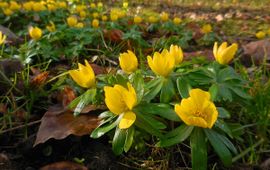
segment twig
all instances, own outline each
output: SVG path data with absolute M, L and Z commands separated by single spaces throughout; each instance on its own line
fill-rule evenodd
M 0 134 L 2 134 L 13 131 L 19 129 L 23 128 L 27 126 L 31 126 L 37 124 L 41 122 L 41 119 L 39 120 L 28 123 L 24 125 L 20 125 L 12 128 L 1 131 Z

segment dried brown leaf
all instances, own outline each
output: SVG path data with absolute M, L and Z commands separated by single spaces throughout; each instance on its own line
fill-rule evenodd
M 88 134 L 98 126 L 99 122 L 98 118 L 96 115 L 88 114 L 82 114 L 76 117 L 74 117 L 73 113 L 70 111 L 66 110 L 61 106 L 57 105 L 52 107 L 44 114 L 44 115 L 41 120 L 41 124 L 38 131 L 36 140 L 34 146 L 38 145 L 38 144 L 46 142 L 47 140 L 52 138 L 57 139 L 63 139 L 72 134 L 72 135 L 81 136 Z

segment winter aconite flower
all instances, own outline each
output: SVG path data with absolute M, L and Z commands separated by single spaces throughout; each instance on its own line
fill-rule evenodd
M 46 29 L 50 32 L 54 32 L 56 30 L 55 25 L 51 20 L 50 23 L 50 24 L 46 26 Z
M 1 30 L 0 33 L 0 45 L 4 43 L 6 39 L 6 35 L 2 34 Z
M 169 20 L 169 14 L 165 12 L 162 12 L 160 15 L 160 17 L 161 21 L 165 22 Z
M 92 24 L 91 22 L 92 26 L 92 27 L 97 28 L 99 27 L 99 20 L 97 19 L 93 19 Z
M 256 33 L 256 37 L 259 39 L 261 39 L 265 38 L 266 34 L 265 32 L 261 31 L 260 31 Z
M 127 53 L 121 53 L 119 57 L 119 61 L 121 69 L 128 74 L 132 73 L 133 72 L 137 69 L 138 65 L 138 61 L 136 55 L 131 51 L 129 49 Z
M 41 38 L 42 34 L 42 30 L 40 28 L 36 27 L 30 27 L 29 32 L 30 37 L 35 40 L 37 40 Z
M 182 22 L 181 18 L 176 17 L 173 19 L 173 23 L 176 25 L 178 25 Z
M 139 16 L 134 16 L 133 22 L 136 24 L 138 24 L 142 22 L 142 18 Z
M 136 114 L 132 111 L 133 107 L 137 104 L 137 98 L 135 90 L 130 83 L 128 83 L 126 88 L 120 85 L 114 85 L 114 87 L 105 86 L 104 88 L 105 94 L 105 102 L 110 111 L 116 115 L 122 116 L 122 117 L 119 124 L 119 128 L 122 129 L 126 129 L 128 128 L 135 122 L 136 118 Z
M 210 24 L 206 24 L 204 25 L 203 25 L 201 30 L 202 32 L 202 33 L 206 34 L 212 32 L 212 26 Z
M 182 62 L 183 58 L 183 52 L 180 46 L 175 45 L 171 45 L 170 48 L 170 49 L 169 53 L 174 57 L 175 61 L 175 65 L 180 64 Z
M 234 42 L 231 46 L 227 47 L 227 42 L 223 42 L 218 48 L 218 45 L 216 41 L 214 45 L 213 52 L 214 56 L 217 62 L 221 64 L 228 64 L 233 58 L 238 48 L 238 45 L 235 43 Z
M 72 16 L 71 16 L 67 18 L 67 22 L 70 27 L 75 27 L 77 25 L 78 21 L 76 17 Z
M 175 107 L 175 111 L 179 117 L 183 120 L 184 123 L 191 126 L 196 126 L 204 128 L 212 128 L 212 127 L 216 121 L 218 116 L 218 112 L 214 104 L 210 99 L 210 93 L 202 90 L 200 89 L 192 89 L 189 93 L 190 97 L 182 100 L 180 104 L 176 104 Z
M 69 73 L 72 78 L 76 83 L 82 87 L 86 88 L 90 88 L 95 86 L 95 75 L 93 70 L 91 66 L 90 65 L 86 59 L 85 61 L 85 65 L 83 65 L 79 63 L 78 66 L 79 68 L 76 70 L 70 70 Z
M 160 75 L 161 76 L 166 77 L 170 74 L 173 69 L 175 65 L 175 60 L 173 56 L 168 52 L 169 51 L 165 49 L 161 52 L 163 53 L 155 52 L 153 58 L 149 56 L 147 56 L 147 58 L 148 64 L 151 69 L 156 75 Z

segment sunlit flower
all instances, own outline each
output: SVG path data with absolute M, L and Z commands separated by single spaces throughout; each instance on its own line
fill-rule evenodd
M 49 11 L 55 11 L 57 8 L 58 7 L 54 4 L 48 4 L 47 7 Z
M 88 62 L 89 61 L 85 60 L 85 65 L 83 65 L 79 63 L 78 66 L 79 68 L 76 70 L 70 70 L 69 73 L 72 78 L 76 83 L 82 87 L 87 88 L 91 88 L 95 86 L 95 76 L 94 72 L 92 68 Z
M 178 25 L 182 22 L 181 18 L 176 17 L 173 19 L 173 23 L 176 25 Z
M 95 19 L 93 20 L 91 25 L 93 26 L 91 27 L 98 28 L 99 26 L 99 20 L 97 19 Z
M 129 49 L 127 53 L 121 53 L 119 57 L 119 63 L 121 68 L 125 73 L 130 74 L 136 70 L 138 66 L 138 61 L 136 55 L 131 51 Z
M 256 33 L 256 37 L 259 39 L 261 39 L 265 38 L 266 34 L 265 32 L 261 31 L 260 31 Z
M 218 112 L 216 108 L 214 103 L 210 100 L 210 93 L 206 91 L 204 91 L 200 89 L 192 89 L 189 93 L 190 97 L 186 98 L 187 99 L 182 99 L 181 103 L 175 105 L 175 111 L 185 124 L 192 126 L 196 126 L 204 128 L 212 128 L 212 127 L 216 121 L 218 116 Z
M 33 7 L 34 2 L 32 1 L 27 2 L 23 3 L 23 7 L 26 11 L 30 11 L 34 8 Z
M 205 24 L 204 26 L 203 24 L 202 30 L 201 28 L 202 33 L 206 34 L 212 32 L 212 26 L 209 24 Z
M 93 18 L 98 18 L 99 17 L 99 13 L 95 12 L 91 15 L 93 15 Z
M 77 25 L 78 21 L 76 17 L 75 16 L 71 16 L 67 18 L 67 22 L 70 27 L 75 27 Z
M 40 28 L 36 27 L 30 27 L 29 32 L 30 37 L 35 40 L 37 40 L 41 38 L 42 34 L 42 30 Z
M 90 7 L 94 9 L 95 7 L 96 9 L 96 4 L 95 3 L 91 3 L 90 6 Z
M 161 21 L 165 22 L 169 20 L 169 14 L 165 12 L 162 12 L 160 15 Z
M 153 58 L 149 56 L 147 56 L 147 58 L 148 64 L 151 69 L 156 75 L 160 75 L 161 76 L 166 77 L 170 74 L 173 69 L 175 65 L 175 60 L 173 56 L 168 52 L 169 51 L 165 49 L 161 52 L 163 53 L 155 52 Z
M 79 14 L 81 19 L 85 19 L 87 15 L 88 14 L 84 11 L 80 11 Z
M 98 2 L 97 6 L 98 8 L 102 8 L 103 7 L 103 3 L 102 2 Z
M 116 14 L 111 13 L 110 16 L 111 21 L 115 21 L 118 20 L 118 15 Z
M 135 90 L 130 83 L 128 83 L 126 88 L 120 85 L 114 85 L 114 87 L 105 86 L 104 88 L 105 96 L 105 102 L 110 111 L 116 115 L 122 116 L 122 117 L 119 124 L 119 128 L 122 129 L 126 129 L 128 128 L 135 122 L 136 118 L 136 114 L 132 111 L 133 107 L 137 104 L 137 98 Z
M 37 12 L 41 11 L 45 11 L 46 10 L 46 6 L 42 3 L 40 2 L 37 2 L 33 3 L 33 10 Z
M 128 2 L 123 2 L 123 8 L 128 8 Z
M 0 2 L 0 8 L 8 8 L 9 4 L 6 2 Z
M 142 22 L 142 18 L 139 16 L 134 16 L 134 23 L 137 24 L 141 23 Z
M 170 55 L 174 57 L 175 61 L 175 65 L 176 65 L 182 62 L 183 58 L 183 52 L 180 46 L 175 45 L 171 45 L 170 48 L 170 52 L 169 50 Z
M 55 25 L 51 20 L 50 23 L 50 24 L 46 26 L 46 29 L 50 32 L 54 32 L 56 30 Z
M 236 52 L 238 48 L 238 45 L 235 43 L 234 42 L 231 46 L 227 47 L 227 42 L 223 42 L 218 48 L 218 44 L 219 43 L 215 42 L 213 50 L 213 53 L 216 61 L 221 64 L 227 64 L 233 59 Z
M 78 5 L 76 8 L 77 13 L 81 13 L 80 12 L 85 10 L 87 7 L 84 5 Z
M 4 43 L 6 39 L 6 35 L 4 35 L 0 30 L 0 45 Z

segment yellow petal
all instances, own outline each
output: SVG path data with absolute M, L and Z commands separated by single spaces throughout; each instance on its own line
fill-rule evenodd
M 133 72 L 137 69 L 138 65 L 138 61 L 137 58 L 133 52 L 128 50 L 128 53 L 121 53 L 119 57 L 119 63 L 122 70 L 128 74 L 132 73 Z
M 237 50 L 238 46 L 235 42 L 234 44 L 233 44 L 221 52 L 222 59 L 221 64 L 228 64 L 233 58 Z
M 117 115 L 122 113 L 127 110 L 127 108 L 125 102 L 124 102 L 120 91 L 114 87 L 105 86 L 104 88 L 105 94 L 105 102 L 110 111 Z
M 212 127 L 216 121 L 218 116 L 218 112 L 215 106 L 212 102 L 209 102 L 208 106 L 205 109 L 204 107 L 203 113 L 205 114 L 205 118 L 203 119 L 207 122 L 207 126 L 208 128 L 212 128 Z
M 227 48 L 227 42 L 223 42 L 219 47 L 217 53 L 219 54 L 224 50 Z
M 126 129 L 128 128 L 135 122 L 136 118 L 136 114 L 134 112 L 128 111 L 129 112 L 125 112 L 121 120 L 120 119 L 119 128 L 122 129 Z
M 88 85 L 85 81 L 85 76 L 82 74 L 77 70 L 70 70 L 69 73 L 72 78 L 76 83 L 82 87 L 87 88 L 88 88 Z
M 192 91 L 191 89 L 189 93 L 190 95 L 190 96 L 194 102 L 198 109 L 202 108 L 204 104 L 205 101 L 210 100 L 210 93 L 202 90 L 200 89 L 192 89 Z
M 203 118 L 199 117 L 189 117 L 190 126 L 191 125 L 196 126 L 204 128 L 207 128 L 208 127 L 207 123 Z
M 217 61 L 217 59 L 218 53 L 217 55 L 218 47 L 218 43 L 216 42 L 214 43 L 213 52 L 214 56 Z
M 137 98 L 135 90 L 129 82 L 127 85 L 128 86 L 128 90 L 127 91 L 123 91 L 123 97 L 124 101 L 129 109 L 130 110 L 134 109 L 133 108 L 137 103 Z

